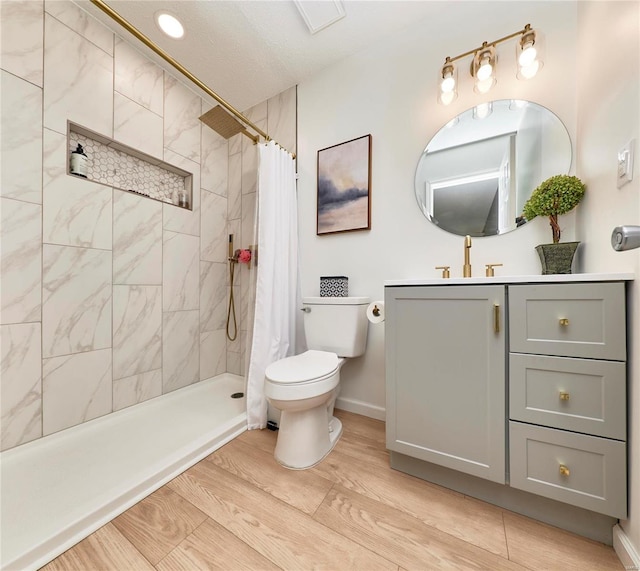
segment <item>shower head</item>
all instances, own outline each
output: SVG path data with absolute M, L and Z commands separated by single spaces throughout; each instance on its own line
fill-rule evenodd
M 215 131 L 225 139 L 229 139 L 239 133 L 242 133 L 257 142 L 259 136 L 254 136 L 248 133 L 244 125 L 243 125 L 228 113 L 219 105 L 204 113 L 199 119 L 206 125 Z

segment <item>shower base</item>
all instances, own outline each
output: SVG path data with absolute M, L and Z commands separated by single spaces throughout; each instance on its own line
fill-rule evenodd
M 230 398 L 231 394 L 244 390 L 244 378 L 227 373 L 4 452 L 0 456 L 0 500 L 1 568 L 9 570 L 37 569 L 215 450 L 246 430 L 246 413 L 245 398 Z

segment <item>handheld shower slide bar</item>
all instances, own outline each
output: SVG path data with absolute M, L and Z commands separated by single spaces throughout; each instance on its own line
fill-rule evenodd
M 238 262 L 239 249 L 234 252 L 233 245 L 233 234 L 229 234 L 228 247 L 229 276 L 230 286 L 229 301 L 226 324 L 226 336 L 231 341 L 235 341 L 238 334 L 237 323 L 234 294 L 234 283 L 235 267 Z M 231 333 L 231 327 L 233 324 L 233 333 Z

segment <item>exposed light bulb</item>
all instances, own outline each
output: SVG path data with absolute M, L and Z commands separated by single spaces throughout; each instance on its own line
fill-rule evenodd
M 484 81 L 491 77 L 493 71 L 493 67 L 491 64 L 491 60 L 489 56 L 486 56 L 481 59 L 480 65 L 476 73 L 476 76 L 479 81 Z
M 439 86 L 440 92 L 438 96 L 438 101 L 443 105 L 448 105 L 457 98 L 457 72 L 455 67 L 448 57 L 447 57 L 443 66 L 440 72 L 440 77 Z
M 456 92 L 454 91 L 451 91 L 447 92 L 442 92 L 440 95 L 440 102 L 444 105 L 448 105 L 455 100 L 456 96 Z
M 530 65 L 521 67 L 520 70 L 520 75 L 525 79 L 530 79 L 536 75 L 540 67 L 540 63 L 538 60 L 534 60 Z
M 441 83 L 440 87 L 442 92 L 444 93 L 448 93 L 453 91 L 455 87 L 455 79 L 451 76 L 453 75 L 449 75 L 444 78 Z
M 522 67 L 527 67 L 531 65 L 537 57 L 537 51 L 534 45 L 533 41 L 526 43 L 523 47 L 518 59 L 519 65 Z
M 456 86 L 456 82 L 455 69 L 453 64 L 449 61 L 448 57 L 441 71 L 441 78 L 440 89 L 442 93 L 448 93 L 454 91 Z
M 485 93 L 489 91 L 493 86 L 495 82 L 494 78 L 490 75 L 487 79 L 481 80 L 476 81 L 475 88 L 477 92 L 481 93 Z
M 165 34 L 175 39 L 181 39 L 184 35 L 184 29 L 180 21 L 174 15 L 164 12 L 160 12 L 156 14 L 156 20 L 159 27 Z

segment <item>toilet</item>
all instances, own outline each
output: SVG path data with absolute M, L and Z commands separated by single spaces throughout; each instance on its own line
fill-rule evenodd
M 342 424 L 333 414 L 334 404 L 339 392 L 340 370 L 346 359 L 364 354 L 367 339 L 368 323 L 366 312 L 370 299 L 365 297 L 307 297 L 303 300 L 304 328 L 309 349 L 301 354 L 276 361 L 266 368 L 264 389 L 267 400 L 281 412 L 275 455 L 275 459 L 284 466 L 293 469 L 310 468 L 319 462 L 333 449 L 342 432 Z

